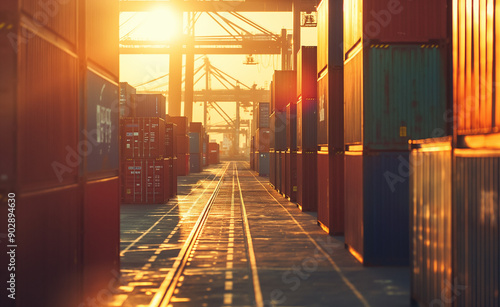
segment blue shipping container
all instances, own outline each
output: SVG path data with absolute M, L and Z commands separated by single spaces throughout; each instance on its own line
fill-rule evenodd
M 190 167 L 190 172 L 192 173 L 196 173 L 201 172 L 201 163 L 200 154 L 198 153 L 191 153 L 190 156 L 190 163 L 189 161 Z
M 270 162 L 270 158 L 269 153 L 260 153 L 258 154 L 259 158 L 258 164 L 259 168 L 259 176 L 269 176 Z
M 196 132 L 191 132 L 189 133 L 190 145 L 190 153 L 200 153 L 200 134 Z

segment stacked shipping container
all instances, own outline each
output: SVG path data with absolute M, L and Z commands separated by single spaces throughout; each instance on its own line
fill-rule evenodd
M 317 151 L 317 180 L 318 224 L 330 234 L 342 234 L 344 230 L 344 108 L 343 89 L 344 85 L 343 54 L 340 47 L 343 42 L 343 0 L 323 0 L 318 7 L 318 36 L 317 59 Z
M 455 128 L 446 148 L 437 146 L 427 157 L 422 157 L 420 143 L 436 142 L 436 140 L 414 141 L 411 163 L 418 166 L 411 176 L 412 198 L 412 283 L 411 296 L 413 300 L 423 304 L 439 303 L 448 306 L 499 306 L 500 302 L 498 294 L 500 290 L 500 267 L 498 222 L 499 218 L 500 160 L 500 109 L 497 104 L 498 99 L 494 84 L 499 70 L 497 62 L 498 52 L 495 52 L 496 36 L 499 20 L 496 6 L 492 3 L 459 0 L 453 2 L 452 14 L 453 66 L 453 112 L 447 112 L 446 117 Z
M 57 7 L 59 13 L 48 19 L 47 12 L 34 1 L 4 1 L 0 3 L 1 28 L 0 37 L 0 55 L 3 60 L 0 75 L 2 110 L 1 115 L 0 182 L 1 208 L 6 213 L 8 208 L 7 195 L 15 200 L 16 242 L 23 242 L 16 250 L 16 301 L 7 297 L 7 286 L 1 289 L 0 305 L 7 306 L 13 303 L 18 306 L 75 306 L 83 303 L 86 297 L 97 297 L 98 290 L 105 288 L 119 273 L 119 246 L 118 121 L 119 117 L 118 68 L 118 2 L 88 1 L 86 5 L 93 15 L 80 10 L 76 1 L 67 1 Z M 6 245 L 2 243 L 1 261 L 8 264 Z M 40 19 L 45 17 L 47 22 L 40 26 Z M 106 191 L 106 197 L 100 197 L 102 191 Z
M 408 263 L 409 195 L 408 167 L 409 161 L 408 140 L 429 138 L 448 131 L 444 118 L 447 108 L 447 24 L 447 1 L 428 0 L 416 2 L 346 1 L 344 9 L 344 83 L 345 126 L 344 140 L 346 152 L 345 167 L 350 170 L 345 176 L 346 218 L 345 241 L 351 251 L 367 265 L 404 265 Z M 419 28 L 413 22 L 425 16 L 425 22 L 419 22 Z
M 166 121 L 175 124 L 177 128 L 175 137 L 175 141 L 177 150 L 177 174 L 180 176 L 185 176 L 189 175 L 190 167 L 190 148 L 189 127 L 188 118 L 183 116 L 170 116 L 166 115 Z
M 269 176 L 269 159 L 270 141 L 271 135 L 269 125 L 270 103 L 266 102 L 261 102 L 258 104 L 257 119 L 257 128 L 255 133 L 254 156 L 255 169 L 259 174 L 259 176 Z
M 298 63 L 297 72 L 297 156 L 296 160 L 297 166 L 297 203 L 300 209 L 304 211 L 317 211 L 317 116 L 317 85 L 316 78 L 317 56 L 317 47 L 302 46 L 296 58 Z
M 190 172 L 195 173 L 201 172 L 203 169 L 203 148 L 205 143 L 204 139 L 205 133 L 202 124 L 203 123 L 193 122 L 190 125 L 190 131 L 189 135 L 190 143 Z
M 210 142 L 208 145 L 209 150 L 208 157 L 209 163 L 210 165 L 219 164 L 220 162 L 220 149 L 219 144 L 214 142 Z

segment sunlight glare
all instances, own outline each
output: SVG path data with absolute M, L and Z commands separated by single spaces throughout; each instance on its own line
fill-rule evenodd
M 178 21 L 179 23 L 178 17 L 171 11 L 164 8 L 159 8 L 155 10 L 148 13 L 143 25 L 140 29 L 141 36 L 149 40 L 158 41 L 169 41 L 177 36 L 177 32 L 179 28 Z

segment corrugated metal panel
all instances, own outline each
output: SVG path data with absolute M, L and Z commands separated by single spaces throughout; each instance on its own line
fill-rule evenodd
M 133 94 L 132 97 L 135 104 L 135 117 L 154 117 L 165 118 L 166 99 L 164 95 L 158 94 Z
M 297 152 L 297 202 L 302 211 L 309 211 L 316 212 L 318 207 L 317 196 L 317 156 L 316 152 Z
M 219 164 L 220 162 L 220 155 L 219 144 L 215 143 L 209 143 L 209 164 Z
M 171 181 L 171 191 L 172 197 L 175 197 L 177 194 L 177 189 L 178 185 L 177 181 L 178 173 L 178 161 L 177 157 L 174 157 L 172 160 L 171 166 L 171 170 L 170 172 L 172 180 Z
M 60 188 L 40 191 L 33 193 L 16 195 L 16 222 L 16 241 L 19 242 L 16 252 L 16 306 L 54 306 L 59 307 L 76 306 L 84 300 L 81 295 L 82 277 L 81 273 L 83 269 L 82 264 L 81 225 L 82 197 L 81 188 L 76 185 L 71 185 Z M 5 298 L 9 300 L 5 294 L 1 301 Z M 2 290 L 2 294 L 7 292 Z
M 175 157 L 177 152 L 177 149 L 176 144 L 177 146 L 176 137 L 176 128 L 175 124 L 171 123 L 165 123 L 165 145 L 166 157 Z
M 258 105 L 258 124 L 257 128 L 270 128 L 269 123 L 270 107 L 270 103 L 266 102 L 260 102 Z
M 296 102 L 296 85 L 297 79 L 295 71 L 285 71 L 275 70 L 273 77 L 273 95 L 274 109 L 270 111 L 280 112 L 285 112 L 288 104 L 292 102 Z
M 297 153 L 288 151 L 285 154 L 285 176 L 286 174 L 285 183 L 285 196 L 288 197 L 291 202 L 296 202 L 297 198 Z
M 177 149 L 177 153 L 178 155 L 181 154 L 190 153 L 190 137 L 187 135 L 177 135 L 176 138 Z
M 447 106 L 446 83 L 446 53 L 447 48 L 436 45 L 377 45 L 364 49 L 367 54 L 367 60 L 364 73 L 363 107 L 364 117 L 364 147 L 381 150 L 396 149 L 400 150 L 408 148 L 408 139 L 423 139 L 448 135 L 446 117 Z M 360 94 L 352 92 L 353 96 Z
M 279 187 L 279 191 L 282 195 L 286 195 L 288 194 L 286 181 L 287 183 L 287 176 L 290 174 L 287 172 L 286 163 L 286 153 L 285 151 L 281 151 L 279 155 L 280 155 L 280 170 L 279 168 L 280 174 Z
M 317 46 L 301 46 L 297 55 L 297 97 L 302 97 L 303 99 L 316 98 L 317 96 Z
M 165 139 L 165 123 L 163 119 L 159 118 L 123 118 L 121 121 L 121 155 L 122 159 L 155 158 L 162 158 L 166 156 Z
M 343 51 L 342 47 L 343 41 L 343 18 L 344 20 L 343 8 L 344 0 L 323 0 L 318 7 L 318 64 L 317 69 L 318 73 L 326 67 L 330 69 L 339 68 L 343 67 Z
M 369 153 L 363 156 L 363 221 L 362 225 L 364 246 L 363 251 L 364 265 L 409 265 L 409 181 L 408 174 L 410 170 L 409 163 L 409 152 L 378 152 L 376 153 Z
M 124 203 L 137 204 L 161 204 L 168 201 L 168 172 L 166 167 L 165 169 L 165 159 L 132 159 L 123 162 L 122 171 L 122 198 Z
M 298 78 L 297 85 L 298 91 L 297 112 L 297 148 L 306 150 L 307 151 L 313 151 L 317 150 L 317 84 L 316 77 L 317 55 L 317 48 L 309 46 L 302 46 L 297 57 L 298 57 Z
M 495 36 L 500 26 L 498 15 L 498 6 L 491 1 L 465 0 L 454 1 L 455 7 L 454 11 L 453 28 L 454 48 L 453 52 L 454 60 L 454 105 L 457 116 L 457 132 L 462 135 L 487 133 L 500 131 L 500 108 L 498 104 L 500 93 L 495 90 L 496 84 L 494 80 L 500 79 L 500 72 L 497 64 L 500 55 Z
M 119 89 L 117 85 L 110 82 L 89 70 L 87 72 L 87 101 L 86 105 L 87 119 L 87 124 L 86 129 L 80 136 L 81 140 L 86 143 L 88 147 L 85 156 L 87 160 L 87 167 L 86 171 L 90 173 L 105 172 L 114 172 L 114 175 L 118 175 L 119 161 L 119 135 L 120 131 L 119 118 L 119 114 L 116 108 L 119 100 Z
M 270 119 L 272 124 L 274 123 L 273 128 L 274 126 L 274 138 L 273 135 L 273 130 L 271 130 L 271 147 L 274 143 L 273 149 L 280 150 L 286 150 L 286 112 L 276 112 L 272 114 Z
M 448 22 L 448 0 L 440 0 L 403 1 L 383 0 L 372 0 L 368 1 L 356 0 L 345 1 L 344 11 L 345 41 L 344 50 L 346 53 L 355 45 L 362 40 L 364 42 L 374 40 L 385 43 L 406 43 L 410 42 L 423 43 L 435 40 L 446 40 L 448 36 L 447 28 Z
M 185 176 L 189 175 L 190 163 L 190 154 L 188 153 L 178 153 L 177 158 L 177 172 L 178 176 Z
M 500 298 L 498 294 L 500 290 L 500 262 L 499 249 L 500 236 L 499 232 L 500 208 L 499 196 L 500 190 L 500 151 L 472 150 L 463 150 L 456 150 L 456 168 L 454 176 L 453 231 L 453 260 L 454 264 L 453 269 L 460 295 L 456 296 L 455 306 L 500 306 Z
M 189 135 L 189 144 L 190 152 L 191 154 L 196 153 L 200 154 L 200 149 L 201 149 L 200 145 L 201 145 L 200 133 L 192 132 L 190 132 Z
M 364 238 L 365 228 L 363 224 L 364 207 L 363 204 L 364 198 L 363 187 L 364 183 L 363 176 L 363 157 L 360 152 L 345 152 L 345 169 L 349 171 L 345 171 L 345 243 L 349 245 L 349 247 L 355 250 L 358 254 L 363 255 L 364 251 Z
M 444 142 L 441 138 L 430 142 L 426 142 L 422 145 L 415 144 L 410 156 L 410 164 L 413 171 L 409 173 L 410 177 L 410 199 L 411 279 L 411 298 L 425 305 L 431 305 L 443 297 L 450 298 L 452 289 L 448 286 L 452 278 L 452 213 L 451 209 L 452 197 L 452 153 L 450 140 Z M 441 306 L 452 306 L 451 302 L 442 301 Z
M 270 165 L 269 178 L 270 184 L 276 188 L 276 154 L 272 148 L 270 151 Z
M 295 102 L 293 102 L 288 105 L 286 109 L 286 148 L 290 150 L 295 151 L 297 150 L 297 106 Z
M 328 228 L 328 225 L 330 225 L 330 212 L 329 191 L 330 184 L 329 163 L 330 163 L 328 151 L 319 151 L 317 154 L 317 181 L 318 185 L 317 190 L 317 196 L 318 206 L 317 210 L 318 214 L 317 216 L 318 220 L 324 227 Z
M 271 133 L 269 128 L 260 128 L 256 130 L 255 141 L 255 151 L 262 152 L 260 153 L 269 152 L 270 146 Z
M 344 189 L 345 185 L 344 174 L 344 153 L 340 151 L 328 151 L 324 150 L 318 152 L 317 161 L 317 176 L 318 188 L 317 192 L 318 206 L 318 220 L 324 230 L 333 235 L 340 235 L 344 233 L 345 205 L 345 193 Z
M 63 38 L 71 44 L 76 45 L 77 35 L 77 0 L 44 1 L 30 0 L 20 0 L 11 2 L 20 3 L 21 11 L 29 16 L 29 23 L 33 24 L 35 28 L 45 28 L 49 29 L 59 36 Z
M 86 24 L 87 56 L 92 62 L 107 70 L 110 74 L 118 79 L 119 65 L 119 1 L 86 0 Z M 163 117 L 164 112 L 160 117 Z
M 203 127 L 202 123 L 198 122 L 191 122 L 189 126 L 189 131 L 191 132 L 204 133 Z
M 17 127 L 10 127 L 1 134 L 17 133 L 17 159 L 6 160 L 9 164 L 17 160 L 18 180 L 23 189 L 38 188 L 59 185 L 76 182 L 78 175 L 78 169 L 84 157 L 78 152 L 86 149 L 78 147 L 78 72 L 77 59 L 48 43 L 36 36 L 19 46 L 19 62 L 17 91 L 18 95 L 17 110 Z
M 327 74 L 318 80 L 318 84 L 317 117 L 317 141 L 318 145 L 328 145 L 328 123 L 329 119 L 328 115 L 329 107 L 328 103 L 329 99 L 328 98 L 329 92 L 328 88 L 329 82 L 329 75 Z
M 281 167 L 282 169 L 282 164 L 281 159 L 282 161 L 281 151 L 276 151 L 275 154 L 275 163 L 276 169 L 275 176 L 276 174 L 275 183 L 276 183 L 275 188 L 279 193 L 280 189 L 281 191 L 282 179 L 284 180 L 284 178 L 282 178 L 282 174 Z
M 135 108 L 136 104 L 133 98 L 134 98 L 133 94 L 136 94 L 136 89 L 129 84 L 125 82 L 121 82 L 120 85 L 120 117 L 131 117 L 135 116 Z
M 344 134 L 345 144 L 361 144 L 363 136 L 363 75 L 363 52 L 361 51 L 354 55 L 345 63 L 344 74 L 344 103 L 345 107 L 344 116 Z
M 99 291 L 107 288 L 110 281 L 115 280 L 119 277 L 120 267 L 120 209 L 119 180 L 117 176 L 109 179 L 85 183 L 84 188 L 84 209 L 83 226 L 85 230 L 83 239 L 84 243 L 84 254 L 83 258 L 84 272 L 84 292 L 87 297 L 98 297 Z

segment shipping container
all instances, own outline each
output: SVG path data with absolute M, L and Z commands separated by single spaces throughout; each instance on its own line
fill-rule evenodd
M 276 161 L 276 154 L 274 150 L 275 149 L 270 149 L 269 156 L 269 163 L 270 167 L 269 172 L 269 180 L 271 185 L 276 189 L 277 186 L 276 181 L 276 168 L 277 170 Z
M 135 104 L 135 117 L 152 117 L 165 118 L 166 99 L 164 95 L 158 94 L 136 94 L 132 96 L 134 100 Z
M 297 149 L 297 107 L 296 102 L 292 102 L 287 106 L 286 111 L 286 146 L 287 150 L 296 151 Z
M 473 0 L 468 1 L 460 0 L 453 2 L 453 77 L 454 113 L 449 115 L 450 121 L 453 117 L 459 135 L 490 133 L 500 132 L 500 107 L 497 103 L 500 99 L 500 92 L 496 89 L 500 75 L 500 71 L 498 67 L 499 53 L 497 35 L 499 25 L 498 10 L 496 3 Z
M 270 147 L 278 151 L 286 150 L 286 131 L 287 133 L 286 124 L 286 112 L 274 112 L 270 118 L 271 128 Z
M 282 195 L 286 197 L 288 195 L 287 184 L 287 177 L 289 174 L 289 172 L 287 172 L 286 163 L 286 151 L 280 151 L 280 178 L 279 183 L 280 183 L 279 187 L 279 191 Z
M 165 136 L 165 122 L 162 118 L 142 117 L 136 118 L 121 118 L 121 155 L 122 159 L 132 159 L 147 158 L 149 159 L 162 158 L 166 157 Z
M 249 160 L 250 158 L 250 169 L 254 170 L 255 172 L 255 160 L 254 156 L 255 152 L 255 136 L 252 136 L 251 138 L 250 155 Z
M 317 152 L 317 169 L 317 211 L 318 223 L 321 228 L 328 233 L 334 235 L 340 235 L 344 234 L 345 204 L 348 204 L 344 197 L 345 193 L 344 169 L 348 169 L 344 165 L 344 151 L 328 151 L 327 147 L 322 150 Z
M 269 160 L 270 155 L 269 152 L 266 152 L 262 153 L 258 153 L 258 170 L 259 176 L 261 176 L 265 177 L 269 176 L 269 169 L 270 165 Z
M 190 139 L 189 135 L 179 135 L 179 133 L 176 137 L 177 154 L 182 154 L 189 153 L 190 151 Z
M 256 130 L 255 141 L 255 151 L 262 152 L 269 152 L 270 146 L 270 140 L 271 136 L 270 129 L 268 128 L 260 128 Z
M 204 134 L 204 129 L 202 123 L 198 122 L 191 122 L 189 127 L 189 131 L 192 132 L 194 132 Z
M 306 150 L 307 151 L 317 151 L 317 82 L 316 77 L 317 55 L 317 48 L 312 46 L 302 46 L 297 56 L 298 60 L 297 77 L 297 132 L 297 148 Z
M 271 108 L 271 112 L 285 112 L 288 104 L 292 102 L 296 102 L 296 87 L 297 79 L 295 71 L 287 71 L 275 70 L 273 77 L 273 88 L 272 92 L 273 96 Z
M 381 43 L 427 43 L 431 41 L 437 41 L 449 39 L 448 31 L 449 9 L 447 0 L 396 1 L 392 0 L 372 0 L 368 1 L 358 0 L 345 1 L 344 8 L 344 34 L 345 38 L 344 51 L 346 53 L 355 48 L 362 43 L 367 45 L 371 41 L 375 41 Z
M 298 190 L 297 183 L 297 151 L 287 151 L 285 155 L 286 161 L 285 160 L 286 166 L 286 176 L 287 174 L 286 181 L 286 195 L 292 203 L 297 201 L 297 188 Z
M 103 76 L 97 74 L 87 69 L 87 87 L 86 116 L 86 126 L 80 133 L 80 144 L 85 143 L 85 151 L 79 154 L 86 158 L 86 172 L 97 174 L 92 177 L 100 176 L 100 178 L 118 175 L 119 164 L 119 139 L 120 129 L 119 114 L 117 107 L 119 104 L 119 89 L 118 85 L 109 81 Z M 79 144 L 78 151 L 84 150 Z M 103 175 L 96 175 L 100 173 Z
M 190 153 L 190 173 L 198 173 L 202 171 L 202 158 L 200 153 Z
M 166 115 L 166 121 L 174 123 L 177 127 L 177 133 L 180 135 L 187 135 L 189 132 L 189 125 L 188 118 L 184 116 L 172 116 Z
M 284 178 L 282 178 L 282 159 L 281 151 L 276 151 L 275 154 L 275 168 L 276 166 L 275 177 L 276 175 L 275 181 L 276 185 L 275 186 L 276 191 L 280 192 L 282 188 L 282 179 L 284 180 Z
M 202 139 L 200 133 L 194 132 L 190 132 L 189 135 L 189 145 L 190 153 L 195 153 L 199 154 L 202 153 L 202 148 L 203 144 Z
M 166 165 L 166 159 L 133 159 L 129 160 L 123 161 L 122 170 L 122 203 L 131 204 L 163 204 L 168 201 L 169 181 L 170 177 L 168 173 L 169 169 Z
M 113 177 L 85 183 L 84 188 L 83 227 L 85 231 L 83 234 L 83 244 L 84 290 L 85 295 L 89 297 L 97 297 L 102 289 L 107 289 L 109 284 L 114 281 L 118 280 L 120 269 L 120 190 L 118 177 Z
M 328 147 L 331 149 L 341 149 L 344 145 L 344 73 L 342 68 L 325 70 L 318 80 L 317 121 L 317 140 L 318 146 Z
M 455 149 L 455 165 L 453 185 L 452 223 L 453 227 L 453 271 L 455 290 L 461 294 L 455 297 L 454 306 L 500 306 L 499 294 L 500 288 L 500 266 L 499 245 L 500 241 L 498 221 L 500 220 L 500 177 L 500 155 L 498 136 L 496 143 L 491 145 L 497 149 L 478 148 L 474 149 Z
M 380 45 L 376 44 L 360 50 L 354 57 L 347 60 L 345 68 L 345 144 L 363 144 L 366 149 L 373 150 L 405 150 L 408 146 L 408 139 L 423 139 L 450 135 L 449 124 L 446 119 L 449 103 L 447 92 L 447 47 L 436 44 L 424 45 Z
M 172 180 L 171 189 L 171 196 L 174 197 L 177 195 L 178 177 L 178 161 L 177 157 L 173 157 L 171 161 L 171 170 L 170 172 Z
M 190 154 L 188 153 L 178 153 L 177 158 L 177 171 L 178 176 L 186 176 L 190 174 Z
M 118 1 L 87 0 L 85 3 L 86 12 L 78 12 L 85 15 L 86 31 L 86 53 L 90 64 L 105 69 L 107 73 L 114 77 L 113 80 L 118 80 L 119 72 L 119 5 Z M 165 111 L 160 116 L 163 118 Z
M 135 110 L 136 104 L 134 98 L 136 98 L 132 95 L 136 94 L 136 89 L 128 83 L 124 82 L 120 82 L 120 98 L 119 111 L 120 117 L 135 117 Z
M 317 198 L 317 152 L 308 152 L 298 151 L 297 156 L 297 204 L 301 211 L 307 211 L 316 212 L 318 207 Z
M 349 250 L 359 261 L 368 266 L 377 265 L 409 265 L 409 173 L 411 169 L 409 162 L 409 151 L 393 152 L 375 152 L 347 151 L 345 155 L 345 242 Z
M 257 124 L 256 129 L 261 128 L 269 128 L 269 115 L 271 114 L 270 109 L 270 103 L 268 102 L 261 102 L 259 103 L 258 103 Z
M 52 189 L 42 190 L 27 194 L 16 194 L 16 241 L 18 245 L 16 249 L 16 295 L 15 306 L 54 306 L 58 307 L 77 306 L 83 298 L 81 294 L 83 277 L 82 246 L 82 202 L 83 196 L 81 187 L 75 184 Z M 7 297 L 7 287 L 2 287 L 0 301 L 3 306 L 11 306 L 12 300 Z
M 317 77 L 319 78 L 322 72 L 329 70 L 338 69 L 343 67 L 343 45 L 344 7 L 344 0 L 322 0 L 317 9 L 318 14 L 317 33 L 318 37 L 317 42 Z
M 165 139 L 166 157 L 175 157 L 177 153 L 177 144 L 176 139 L 177 131 L 177 127 L 175 124 L 171 123 L 165 123 Z
M 452 153 L 451 138 L 412 141 L 410 158 L 411 172 L 409 172 L 410 186 L 410 232 L 411 248 L 410 252 L 411 278 L 411 298 L 415 301 L 430 306 L 443 297 L 450 298 L 452 289 L 448 286 L 452 280 Z M 441 302 L 446 306 L 452 306 L 451 302 Z
M 209 164 L 213 165 L 221 163 L 220 162 L 220 147 L 218 143 L 210 142 L 209 145 Z

